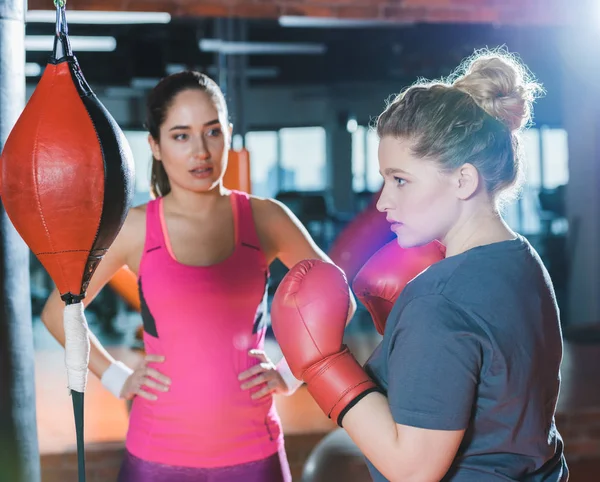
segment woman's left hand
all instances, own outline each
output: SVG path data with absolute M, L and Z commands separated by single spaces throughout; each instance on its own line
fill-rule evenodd
M 288 390 L 286 383 L 281 375 L 278 371 L 276 366 L 268 357 L 264 351 L 258 350 L 250 350 L 249 355 L 258 359 L 260 363 L 241 373 L 238 377 L 239 381 L 248 380 L 241 384 L 242 390 L 248 390 L 263 384 L 262 388 L 250 396 L 255 400 L 265 397 L 274 393 L 286 393 Z

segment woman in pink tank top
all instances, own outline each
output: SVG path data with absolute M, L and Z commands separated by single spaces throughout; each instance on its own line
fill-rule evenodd
M 281 426 L 273 401 L 273 393 L 291 394 L 298 386 L 284 358 L 275 366 L 264 353 L 267 284 L 270 264 L 276 258 L 289 267 L 306 258 L 328 259 L 289 210 L 276 201 L 225 189 L 222 184 L 231 138 L 226 102 L 217 84 L 198 72 L 184 72 L 164 78 L 152 91 L 147 102 L 147 125 L 153 156 L 151 183 L 155 198 L 146 205 L 132 208 L 117 238 L 96 271 L 88 290 L 87 304 L 122 266 L 127 265 L 138 274 L 146 354 L 143 365 L 132 369 L 113 359 L 93 337 L 89 367 L 115 396 L 133 400 L 126 443 L 126 452 L 118 482 L 291 482 Z M 41 318 L 58 341 L 64 344 L 61 299 L 55 290 L 47 303 Z M 348 318 L 356 308 L 353 297 Z

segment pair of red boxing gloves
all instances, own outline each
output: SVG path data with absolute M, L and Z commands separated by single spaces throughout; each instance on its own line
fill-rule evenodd
M 343 339 L 350 302 L 348 284 L 344 273 L 335 265 L 318 260 L 304 260 L 293 267 L 282 281 L 274 297 L 271 312 L 272 327 L 283 353 L 295 377 L 305 382 L 309 392 L 327 416 L 341 425 L 344 416 L 365 394 L 379 390 L 344 344 Z M 443 258 L 443 248 L 435 242 L 419 248 L 402 249 L 394 239 L 374 254 L 358 273 L 353 283 L 354 292 L 370 313 L 378 332 L 383 335 L 385 323 L 395 301 L 408 282 L 429 266 Z

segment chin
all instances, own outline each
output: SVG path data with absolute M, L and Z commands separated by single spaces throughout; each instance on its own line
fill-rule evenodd
M 428 244 L 435 239 L 424 238 L 420 238 L 404 235 L 397 235 L 397 242 L 401 248 L 406 249 L 418 247 Z
M 189 190 L 196 193 L 204 193 L 209 192 L 213 190 L 219 186 L 219 179 L 207 179 L 202 182 L 197 182 L 192 185 L 188 186 Z

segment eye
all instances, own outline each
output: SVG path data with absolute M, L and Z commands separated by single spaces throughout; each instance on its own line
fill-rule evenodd
M 407 181 L 405 179 L 398 177 L 394 177 L 394 180 L 399 187 L 404 185 Z
M 212 137 L 217 137 L 221 135 L 222 133 L 221 129 L 219 128 L 214 128 L 216 129 L 211 129 L 206 132 L 207 136 Z
M 186 140 L 188 137 L 189 136 L 185 133 L 181 133 L 174 135 L 173 139 L 174 138 L 176 140 Z

